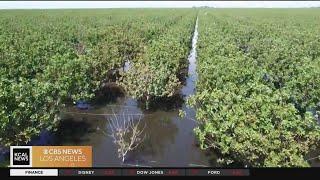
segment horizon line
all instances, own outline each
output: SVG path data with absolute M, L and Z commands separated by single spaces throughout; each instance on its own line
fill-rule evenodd
M 211 9 L 209 8 L 216 9 L 303 9 L 316 8 L 320 8 L 320 6 L 301 7 L 209 7 L 202 6 L 198 7 L 73 7 L 69 7 L 63 8 L 65 7 L 53 8 L 10 8 L 1 8 L 0 6 L 0 10 L 50 10 L 69 9 L 192 9 L 196 8 L 201 9 Z

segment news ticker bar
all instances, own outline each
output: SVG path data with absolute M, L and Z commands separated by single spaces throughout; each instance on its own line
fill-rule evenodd
M 117 169 L 113 168 L 100 169 L 96 169 L 91 169 L 10 169 L 10 176 L 249 176 L 250 172 L 249 169 L 189 169 L 179 168 L 175 169 L 169 168 L 171 169 L 155 168 L 144 168 L 146 169 L 141 168 L 137 169 L 131 168 L 126 168 L 122 169 L 122 168 Z

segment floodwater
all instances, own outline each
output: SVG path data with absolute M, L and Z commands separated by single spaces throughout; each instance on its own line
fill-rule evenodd
M 192 47 L 188 59 L 189 63 L 188 70 L 188 74 L 185 84 L 180 91 L 180 93 L 170 100 L 162 102 L 158 102 L 158 106 L 149 111 L 144 111 L 136 100 L 131 98 L 119 95 L 121 90 L 115 86 L 109 86 L 99 100 L 99 102 L 92 105 L 87 110 L 80 110 L 74 106 L 67 106 L 62 114 L 62 122 L 57 132 L 53 133 L 43 131 L 40 136 L 32 140 L 28 145 L 85 145 L 92 146 L 93 150 L 93 167 L 114 167 L 131 166 L 154 167 L 200 167 L 211 166 L 216 167 L 220 165 L 214 163 L 217 158 L 214 154 L 201 150 L 197 143 L 193 130 L 196 126 L 195 115 L 195 110 L 186 106 L 185 101 L 187 97 L 195 93 L 195 83 L 197 78 L 196 69 L 196 56 L 197 58 L 196 46 L 198 35 L 198 18 L 192 40 Z M 117 148 L 110 136 L 110 121 L 114 116 L 123 115 L 124 113 L 128 116 L 133 117 L 145 126 L 144 133 L 144 140 L 137 148 L 128 153 L 123 163 L 117 154 Z M 320 161 L 314 157 L 318 156 L 318 152 L 314 152 L 310 154 L 309 161 L 312 167 L 320 167 Z M 0 162 L 4 161 L 5 157 L 9 157 L 8 152 L 0 149 Z M 179 110 L 185 111 L 187 115 L 183 118 L 179 117 Z M 130 67 L 130 61 L 125 64 L 124 72 Z
M 153 167 L 170 166 L 174 167 L 203 166 L 212 166 L 210 163 L 212 156 L 199 148 L 193 130 L 196 126 L 195 115 L 194 109 L 186 107 L 185 102 L 186 98 L 195 93 L 195 81 L 197 77 L 196 70 L 196 46 L 198 35 L 197 26 L 198 28 L 198 21 L 197 19 L 192 41 L 192 47 L 189 57 L 188 77 L 180 93 L 170 100 L 158 104 L 158 106 L 152 110 L 146 111 L 142 110 L 136 100 L 123 96 L 118 97 L 111 103 L 95 105 L 86 110 L 79 110 L 73 106 L 67 107 L 62 115 L 63 120 L 61 126 L 53 139 L 54 142 L 49 142 L 59 145 L 89 145 L 93 147 L 93 167 L 124 166 L 136 166 Z M 113 139 L 108 135 L 110 130 L 110 119 L 123 114 L 140 120 L 140 124 L 144 124 L 145 128 L 143 132 L 145 137 L 142 143 L 135 149 L 127 154 L 124 164 L 118 156 L 116 146 L 113 142 Z M 187 115 L 183 118 L 179 117 L 179 110 L 185 111 Z

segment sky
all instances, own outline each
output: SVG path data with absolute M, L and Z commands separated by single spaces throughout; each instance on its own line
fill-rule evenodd
M 230 8 L 287 8 L 308 7 L 320 7 L 320 1 L 0 1 L 0 9 L 48 9 L 71 8 L 138 8 L 149 7 L 153 8 L 162 7 L 162 8 L 171 7 L 175 8 L 180 7 L 207 6 L 219 8 L 229 7 Z

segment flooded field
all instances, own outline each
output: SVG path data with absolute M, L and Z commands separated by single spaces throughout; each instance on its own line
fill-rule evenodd
M 9 145 L 74 145 L 93 146 L 93 167 L 270 167 L 320 167 L 319 149 L 320 129 L 314 119 L 320 122 L 319 81 L 319 38 L 316 34 L 320 24 L 318 11 L 306 9 L 287 10 L 267 9 L 193 9 L 77 10 L 59 10 L 1 11 L 2 16 L 0 20 L 4 26 L 0 30 L 2 35 L 0 39 L 1 51 L 0 115 L 2 131 L 0 137 L 0 166 L 9 166 Z M 116 139 L 122 132 L 125 141 L 130 141 L 128 151 L 122 152 L 119 143 L 127 144 Z M 137 136 L 127 128 L 137 128 Z M 203 151 L 200 146 L 209 149 Z
M 186 106 L 185 101 L 187 97 L 195 92 L 196 68 L 196 45 L 198 34 L 197 29 L 198 23 L 196 23 L 195 29 L 192 41 L 192 48 L 188 60 L 189 60 L 188 75 L 184 85 L 179 94 L 167 101 L 161 102 L 158 104 L 154 103 L 151 110 L 146 111 L 139 107 L 139 103 L 134 99 L 124 96 L 117 87 L 109 88 L 104 92 L 104 97 L 108 97 L 105 101 L 100 100 L 99 104 L 90 105 L 87 110 L 81 110 L 74 106 L 68 106 L 62 114 L 63 120 L 59 129 L 54 135 L 43 134 L 45 138 L 39 141 L 42 143 L 62 145 L 89 145 L 93 147 L 93 167 L 106 166 L 143 166 L 147 167 L 158 166 L 178 166 L 182 167 L 195 166 L 213 166 L 212 161 L 215 157 L 200 149 L 195 138 L 193 130 L 196 125 L 195 116 L 195 110 Z M 117 149 L 112 139 L 108 134 L 110 118 L 124 114 L 135 118 L 133 119 L 141 119 L 141 123 L 146 125 L 144 130 L 145 138 L 141 144 L 131 152 L 130 151 L 123 164 L 117 154 Z M 186 111 L 186 115 L 183 119 L 179 115 L 179 110 Z

